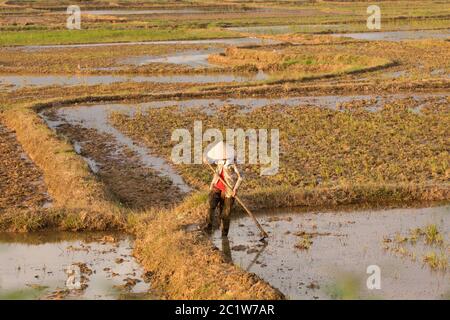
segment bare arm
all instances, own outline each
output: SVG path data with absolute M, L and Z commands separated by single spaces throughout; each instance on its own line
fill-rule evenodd
M 219 179 L 219 169 L 220 171 L 219 165 L 217 165 L 214 171 L 215 171 L 211 182 L 210 185 L 210 190 L 213 190 L 214 186 L 217 182 Z
M 237 180 L 234 186 L 233 191 L 235 193 L 236 193 L 241 184 L 243 179 L 236 165 L 234 163 L 232 166 L 237 176 Z

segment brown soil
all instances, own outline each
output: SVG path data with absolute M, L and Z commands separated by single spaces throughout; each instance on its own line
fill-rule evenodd
M 0 124 L 0 213 L 13 209 L 42 210 L 42 206 L 47 202 L 50 201 L 49 197 L 46 193 L 46 189 L 41 172 L 27 156 L 21 146 L 17 143 L 14 133 Z

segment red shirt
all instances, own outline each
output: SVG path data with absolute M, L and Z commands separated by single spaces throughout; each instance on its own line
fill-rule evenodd
M 226 190 L 226 187 L 224 183 L 219 179 L 215 186 L 215 187 L 223 192 L 227 191 Z M 221 179 L 225 180 L 224 179 L 224 173 L 223 168 L 220 174 Z

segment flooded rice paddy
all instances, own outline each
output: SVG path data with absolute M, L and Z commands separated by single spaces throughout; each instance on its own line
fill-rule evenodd
M 146 83 L 189 83 L 198 84 L 221 83 L 242 83 L 267 80 L 270 76 L 262 71 L 251 73 L 235 73 L 229 72 L 197 74 L 187 74 L 127 75 L 116 75 L 112 74 L 102 75 L 92 75 L 74 74 L 62 75 L 52 74 L 40 75 L 26 74 L 16 75 L 6 74 L 0 75 L 0 89 L 8 91 L 28 87 L 94 85 L 119 83 L 123 82 Z M 208 61 L 208 55 L 224 52 L 226 46 L 249 46 L 271 44 L 277 44 L 279 41 L 249 37 L 241 38 L 209 39 L 201 40 L 157 41 L 118 43 L 105 43 L 58 45 L 26 46 L 10 49 L 16 49 L 28 51 L 45 50 L 55 50 L 67 48 L 78 48 L 111 46 L 134 45 L 138 46 L 147 45 L 185 45 L 187 49 L 170 55 L 156 56 L 144 55 L 125 58 L 118 61 L 116 66 L 101 68 L 93 68 L 94 71 L 113 71 L 120 70 L 126 65 L 141 66 L 153 63 L 158 64 L 169 64 L 186 66 L 192 68 L 205 68 L 218 67 Z M 207 45 L 205 50 L 189 50 L 189 45 Z
M 229 237 L 223 239 L 217 231 L 211 239 L 229 261 L 262 278 L 292 299 L 367 298 L 394 299 L 450 299 L 450 276 L 448 270 L 433 270 L 423 259 L 429 252 L 444 252 L 448 264 L 450 225 L 450 206 L 407 209 L 322 211 L 280 210 L 258 212 L 258 218 L 270 235 L 268 242 L 262 243 L 251 219 L 246 216 L 234 216 Z M 15 59 L 1 62 L 7 75 L 0 75 L 0 90 L 11 91 L 27 87 L 95 85 L 129 82 L 141 83 L 190 84 L 232 83 L 240 84 L 268 80 L 270 76 L 264 72 L 244 73 L 222 72 L 215 70 L 187 70 L 179 66 L 195 69 L 218 68 L 208 60 L 210 55 L 224 53 L 229 46 L 236 47 L 274 45 L 283 42 L 255 36 L 335 32 L 332 36 L 371 41 L 395 41 L 422 39 L 450 39 L 450 29 L 434 30 L 343 33 L 349 30 L 359 30 L 340 24 L 330 24 L 341 19 L 304 20 L 304 25 L 286 25 L 301 22 L 287 19 L 240 21 L 240 13 L 257 11 L 291 15 L 297 12 L 299 17 L 311 15 L 315 10 L 309 10 L 220 8 L 213 10 L 198 8 L 143 8 L 136 10 L 88 10 L 81 13 L 96 16 L 129 16 L 113 20 L 132 29 L 135 23 L 140 28 L 148 23 L 143 16 L 153 16 L 177 29 L 175 20 L 186 21 L 189 15 L 236 13 L 231 21 L 219 18 L 206 24 L 223 27 L 221 31 L 241 32 L 243 37 L 193 40 L 143 41 L 15 46 L 4 48 L 9 52 L 26 54 L 35 51 L 63 56 L 74 50 L 63 49 L 106 47 L 79 56 L 117 50 L 125 53 L 89 64 L 84 68 L 68 60 L 64 75 L 53 66 L 38 76 L 22 65 L 17 74 L 12 75 Z M 398 99 L 404 99 L 409 110 L 420 114 L 421 108 L 430 104 L 448 100 L 449 95 L 437 86 L 434 93 L 417 93 L 413 84 L 409 94 L 393 94 L 387 91 L 382 95 L 365 94 L 370 88 L 355 95 L 339 95 L 284 97 L 282 89 L 272 97 L 271 84 L 267 83 L 267 97 L 233 98 L 205 98 L 183 100 L 175 99 L 132 104 L 104 104 L 80 105 L 44 110 L 39 114 L 50 128 L 73 144 L 74 151 L 84 159 L 91 170 L 123 207 L 135 210 L 169 207 L 178 203 L 193 190 L 168 160 L 154 154 L 152 150 L 112 125 L 109 117 L 115 112 L 125 113 L 131 116 L 155 108 L 175 106 L 181 109 L 198 108 L 209 113 L 215 113 L 225 106 L 238 106 L 241 113 L 272 105 L 318 107 L 345 111 L 364 110 L 375 112 Z M 158 296 L 150 291 L 149 278 L 132 256 L 133 239 L 127 235 L 102 233 L 53 233 L 15 234 L 0 233 L 0 299 L 154 299 Z M 445 246 L 396 242 L 396 236 L 431 224 L 436 225 L 444 237 Z M 381 290 L 369 290 L 366 285 L 367 266 L 378 265 L 381 271 Z M 414 73 L 404 65 L 383 74 L 382 81 L 413 77 Z M 263 48 L 260 59 L 270 58 L 270 52 L 296 43 Z M 432 65 L 432 75 L 446 75 L 445 65 Z M 339 75 L 331 81 L 318 79 L 319 84 L 336 85 L 343 80 Z M 108 21 L 111 17 L 84 17 L 88 20 Z M 303 60 L 285 60 L 285 65 L 301 64 Z M 148 50 L 153 46 L 168 46 L 168 50 Z M 402 246 L 402 250 L 390 250 L 393 244 Z M 256 26 L 271 21 L 279 25 Z M 83 71 L 102 71 L 84 76 Z M 132 72 L 152 72 L 139 76 Z M 142 46 L 139 50 L 124 46 Z M 304 60 L 308 66 L 316 61 Z M 289 41 L 289 35 L 278 37 Z M 44 208 L 51 206 L 51 202 L 45 202 Z M 320 21 L 327 24 L 306 24 Z M 319 39 L 318 45 L 328 44 Z M 308 46 L 308 41 L 297 44 Z M 369 45 L 386 45 L 374 42 Z M 200 23 L 196 18 L 194 28 Z M 31 44 L 40 42 L 17 42 Z
M 252 74 L 245 75 L 225 74 L 216 74 L 174 75 L 138 76 L 95 75 L 81 75 L 77 76 L 63 75 L 0 75 L 0 85 L 9 90 L 14 90 L 26 87 L 65 86 L 88 85 L 112 84 L 122 82 L 130 82 L 141 83 L 145 82 L 162 83 L 194 83 L 198 84 L 217 83 L 247 82 L 264 80 L 269 77 L 262 72 Z
M 407 31 L 393 31 L 371 32 L 351 33 L 333 34 L 333 36 L 340 37 L 349 37 L 354 39 L 363 40 L 369 40 L 376 41 L 380 40 L 393 41 L 412 40 L 427 39 L 446 39 L 450 38 L 450 29 L 444 30 L 429 30 Z
M 18 234 L 0 233 L 0 299 L 7 299 L 157 299 L 149 290 L 150 286 L 142 268 L 135 260 L 132 255 L 133 240 L 129 236 L 118 234 L 90 233 L 66 233 L 53 232 L 49 233 Z
M 447 245 L 450 238 L 450 206 L 426 208 L 352 211 L 336 212 L 332 211 L 302 212 L 291 210 L 268 211 L 259 213 L 257 217 L 269 235 L 267 243 L 259 242 L 258 231 L 253 222 L 248 216 L 238 216 L 233 219 L 228 238 L 222 238 L 218 230 L 212 238 L 216 246 L 221 249 L 227 258 L 245 270 L 255 273 L 283 292 L 291 299 L 369 298 L 384 299 L 448 299 L 450 295 L 450 271 L 435 271 L 423 262 L 423 256 L 430 251 L 450 250 L 426 245 L 418 241 L 416 245 L 405 246 L 407 251 L 415 254 L 415 260 L 408 256 L 402 256 L 384 249 L 386 238 L 393 238 L 398 234 L 408 234 L 409 230 L 435 224 L 443 234 Z M 378 265 L 381 270 L 381 289 L 368 290 L 365 282 L 369 276 L 366 272 L 369 265 Z M 311 242 L 309 249 L 300 249 L 296 246 L 304 235 L 308 235 Z

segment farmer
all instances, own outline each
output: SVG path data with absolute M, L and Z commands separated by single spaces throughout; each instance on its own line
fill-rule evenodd
M 231 211 L 234 203 L 234 198 L 239 187 L 242 181 L 241 175 L 237 167 L 231 159 L 218 160 L 214 176 L 210 185 L 209 202 L 209 209 L 207 219 L 207 225 L 206 227 L 207 231 L 211 231 L 214 214 L 216 208 L 219 207 L 220 211 L 221 227 L 222 236 L 225 237 L 228 235 Z

